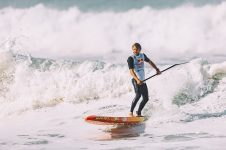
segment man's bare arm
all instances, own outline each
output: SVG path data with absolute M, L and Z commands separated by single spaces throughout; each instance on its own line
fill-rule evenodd
M 160 72 L 159 68 L 157 68 L 157 67 L 154 63 L 154 61 L 153 63 L 150 59 L 148 63 L 156 70 L 157 74 L 161 74 L 161 70 Z

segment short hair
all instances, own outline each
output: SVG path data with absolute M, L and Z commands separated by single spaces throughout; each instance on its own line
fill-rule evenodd
M 137 49 L 141 50 L 142 48 L 140 44 L 139 43 L 135 43 L 131 46 L 134 47 L 134 45 Z

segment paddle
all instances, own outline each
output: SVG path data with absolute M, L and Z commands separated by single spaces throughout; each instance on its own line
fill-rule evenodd
M 189 62 L 185 62 L 183 63 L 175 64 L 161 71 L 162 72 L 163 72 L 172 68 L 178 65 L 180 65 L 188 63 Z M 142 81 L 143 82 L 149 80 L 149 79 L 154 77 L 155 76 L 159 74 L 155 74 L 151 76 Z

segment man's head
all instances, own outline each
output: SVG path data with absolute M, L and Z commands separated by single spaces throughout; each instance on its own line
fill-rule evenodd
M 140 53 L 141 49 L 141 45 L 138 43 L 134 43 L 132 46 L 132 48 L 134 55 L 138 55 Z

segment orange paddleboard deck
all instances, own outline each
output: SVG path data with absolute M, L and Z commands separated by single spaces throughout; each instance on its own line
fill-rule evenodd
M 87 116 L 85 119 L 86 122 L 94 124 L 103 125 L 118 125 L 116 124 L 125 125 L 130 125 L 143 123 L 146 119 L 147 121 L 147 117 L 134 117 L 136 116 L 132 117 L 118 117 L 106 116 L 102 116 L 90 115 L 92 116 Z

